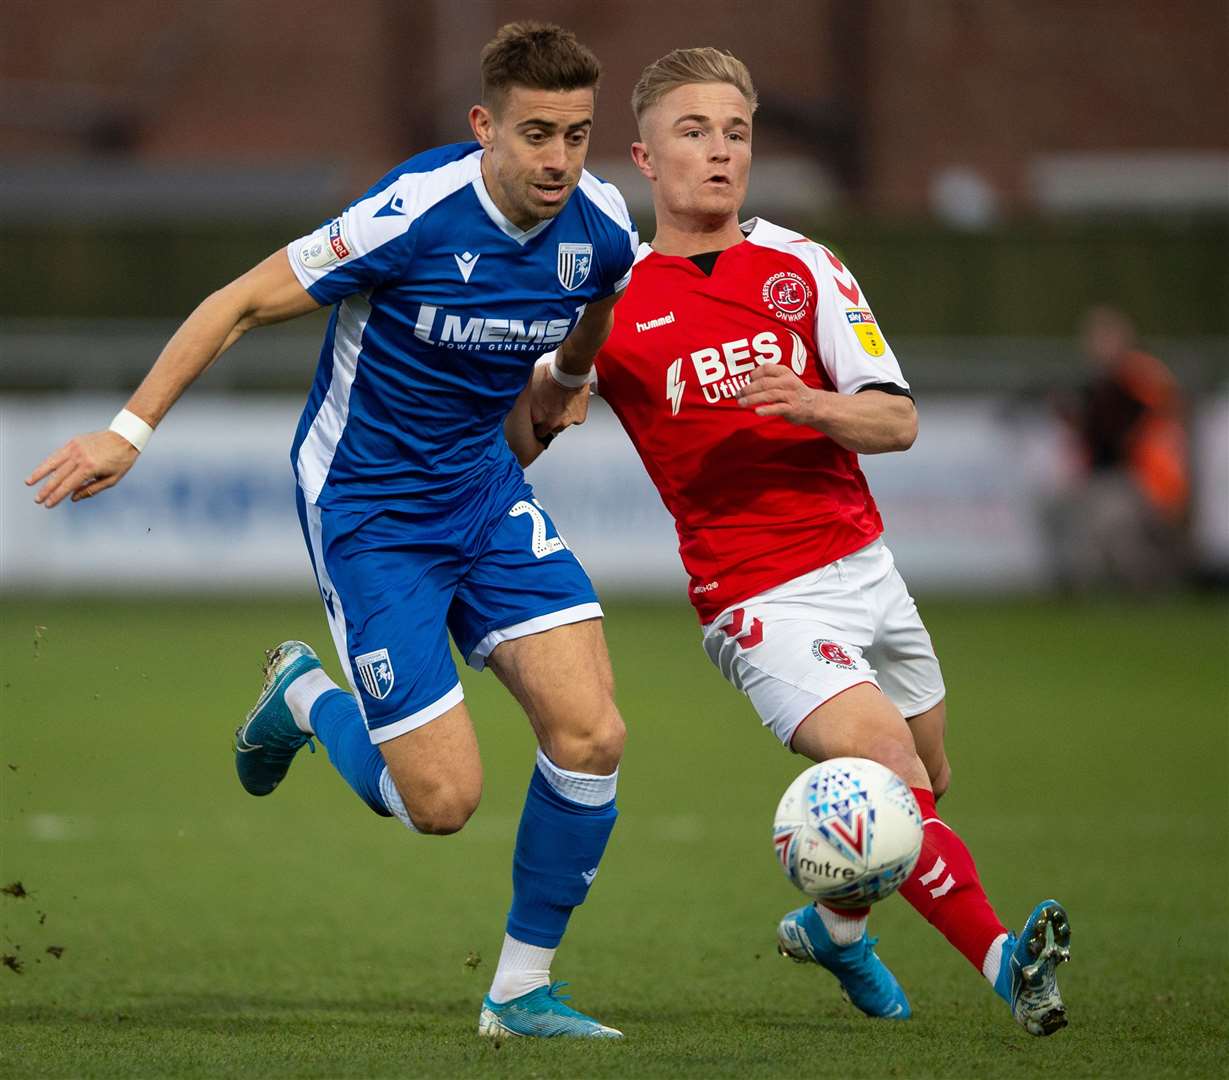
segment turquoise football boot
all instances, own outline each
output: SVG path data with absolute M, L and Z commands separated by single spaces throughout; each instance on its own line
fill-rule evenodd
M 285 689 L 302 674 L 322 666 L 311 647 L 300 641 L 290 640 L 267 652 L 264 667 L 264 684 L 259 699 L 235 734 L 235 758 L 238 777 L 245 790 L 256 797 L 271 793 L 285 776 L 296 753 L 306 743 L 314 754 L 315 746 L 310 737 L 297 727 L 285 699 Z
M 864 931 L 861 940 L 846 946 L 834 945 L 813 904 L 784 915 L 778 927 L 777 933 L 779 954 L 801 963 L 810 962 L 818 964 L 836 976 L 847 999 L 865 1014 L 876 1018 L 906 1020 L 912 1015 L 907 997 L 894 976 L 873 950 L 878 939 L 869 939 Z
M 485 996 L 480 1014 L 478 1029 L 480 1035 L 497 1039 L 513 1036 L 539 1037 L 622 1038 L 623 1032 L 603 1025 L 563 1003 L 570 997 L 556 993 L 567 983 L 556 982 L 501 1004 L 494 1003 L 489 996 Z
M 1059 901 L 1048 899 L 1035 906 L 1019 936 L 1010 933 L 1003 946 L 1002 962 L 994 990 L 1010 1004 L 1015 1020 L 1034 1036 L 1048 1036 L 1068 1025 L 1067 1013 L 1058 988 L 1056 974 L 1057 967 L 1070 959 L 1070 926 L 1067 913 Z

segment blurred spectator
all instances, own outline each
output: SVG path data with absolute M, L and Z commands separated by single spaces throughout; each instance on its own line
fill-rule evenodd
M 1121 585 L 1140 592 L 1170 587 L 1182 580 L 1186 569 L 1186 531 L 1189 489 L 1186 441 L 1179 388 L 1176 379 L 1161 361 L 1137 348 L 1134 328 L 1128 317 L 1112 307 L 1100 306 L 1088 310 L 1081 323 L 1081 342 L 1089 367 L 1086 381 L 1073 396 L 1055 403 L 1072 436 L 1076 458 L 1071 481 L 1053 503 L 1048 517 L 1059 586 L 1072 591 L 1084 591 L 1100 585 Z

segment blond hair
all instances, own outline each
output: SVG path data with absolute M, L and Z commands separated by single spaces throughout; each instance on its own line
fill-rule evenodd
M 681 86 L 702 83 L 727 83 L 739 90 L 745 98 L 751 113 L 755 113 L 758 99 L 746 64 L 727 52 L 711 46 L 675 50 L 648 65 L 643 71 L 633 91 L 631 102 L 638 123 L 646 111 L 672 90 Z

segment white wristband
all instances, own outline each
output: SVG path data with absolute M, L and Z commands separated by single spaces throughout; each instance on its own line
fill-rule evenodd
M 110 423 L 109 430 L 118 434 L 127 441 L 139 452 L 143 451 L 153 433 L 153 429 L 149 424 L 133 413 L 123 408 Z
M 565 388 L 574 389 L 579 389 L 588 385 L 590 381 L 590 374 L 576 375 L 563 371 L 558 367 L 557 356 L 551 359 L 549 369 L 550 374 L 554 381 Z

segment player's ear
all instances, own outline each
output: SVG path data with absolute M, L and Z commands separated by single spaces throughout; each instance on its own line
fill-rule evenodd
M 485 150 L 490 148 L 494 140 L 495 118 L 489 107 L 476 103 L 470 110 L 468 119 L 475 138 Z
M 640 172 L 650 181 L 656 180 L 657 176 L 651 162 L 651 156 L 647 145 L 642 142 L 634 142 L 630 149 L 632 160 Z

